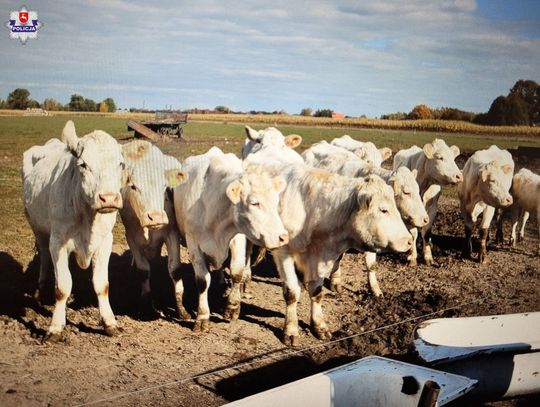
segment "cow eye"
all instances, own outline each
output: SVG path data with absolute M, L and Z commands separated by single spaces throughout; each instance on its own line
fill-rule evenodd
M 383 214 L 387 215 L 389 212 L 387 208 L 380 208 L 380 210 Z
M 120 162 L 120 163 L 119 165 L 121 170 L 124 170 L 125 168 L 125 164 L 124 162 Z
M 411 194 L 411 192 L 407 191 L 403 191 L 403 194 L 406 196 L 410 196 Z
M 255 202 L 250 202 L 250 206 L 251 205 L 258 208 L 260 207 L 260 202 L 254 201 Z
M 136 186 L 134 184 L 130 184 L 132 185 L 130 186 L 133 191 L 137 191 L 138 190 Z
M 86 163 L 81 159 L 80 158 L 77 162 L 77 164 L 79 167 L 83 169 L 87 169 L 88 168 Z

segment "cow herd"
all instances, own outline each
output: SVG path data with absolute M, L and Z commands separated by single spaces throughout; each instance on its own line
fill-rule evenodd
M 60 340 L 66 321 L 66 304 L 73 284 L 67 261 L 72 253 L 82 268 L 92 267 L 101 320 L 105 333 L 112 336 L 118 333 L 117 323 L 109 302 L 108 264 L 113 242 L 112 231 L 119 211 L 141 285 L 141 312 L 154 313 L 150 281 L 151 266 L 165 244 L 168 256 L 168 271 L 175 288 L 178 316 L 183 319 L 191 318 L 182 302 L 184 291 L 179 247 L 186 246 L 194 271 L 199 303 L 193 331 L 208 332 L 210 314 L 208 295 L 211 271 L 221 269 L 228 258 L 232 283 L 224 316 L 231 321 L 240 315 L 241 285 L 251 278 L 251 255 L 254 245 L 270 251 L 281 279 L 286 306 L 283 341 L 294 346 L 299 338 L 297 307 L 303 286 L 311 301 L 311 325 L 318 339 L 327 339 L 331 337 L 322 308 L 324 278 L 330 279 L 332 289 L 339 291 L 341 282 L 340 259 L 350 248 L 365 253 L 370 285 L 375 295 L 383 295 L 373 270 L 377 253 L 389 252 L 406 253 L 409 265 L 417 265 L 417 237 L 420 232 L 423 258 L 427 265 L 435 264 L 430 234 L 443 186 L 456 184 L 467 242 L 464 254 L 471 257 L 473 228 L 481 213 L 479 262 L 485 262 L 488 228 L 497 208 L 512 208 L 512 245 L 518 240 L 516 229 L 521 218 L 519 238 L 523 237 L 524 226 L 530 212 L 540 218 L 540 177 L 525 168 L 514 175 L 514 163 L 509 152 L 495 146 L 475 152 L 460 171 L 455 161 L 461 150 L 438 139 L 421 147 L 413 146 L 395 153 L 392 170 L 382 169 L 381 164 L 393 154 L 389 148 L 377 148 L 372 142 L 361 142 L 346 136 L 314 144 L 300 155 L 294 149 L 303 141 L 299 135 L 284 136 L 274 127 L 258 131 L 246 126 L 246 140 L 240 158 L 214 147 L 204 154 L 189 157 L 181 164 L 176 158 L 166 155 L 149 142 L 137 140 L 121 145 L 107 133 L 98 130 L 79 138 L 72 121 L 67 121 L 60 139 L 52 139 L 44 145 L 31 147 L 23 155 L 23 195 L 25 212 L 35 236 L 40 260 L 39 291 L 41 299 L 54 285 L 55 305 L 46 340 Z M 500 215 L 497 238 L 502 239 L 502 219 Z

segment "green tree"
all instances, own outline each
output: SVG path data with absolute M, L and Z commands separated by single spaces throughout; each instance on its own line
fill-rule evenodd
M 21 88 L 17 88 L 12 92 L 8 95 L 7 104 L 8 108 L 13 109 L 26 109 L 29 105 L 29 97 L 30 93 L 27 89 Z
M 48 98 L 43 101 L 42 105 L 43 109 L 47 110 L 48 111 L 57 111 L 62 110 L 62 106 L 59 102 L 54 99 L 50 98 Z
M 109 97 L 110 98 L 106 98 L 103 102 L 104 102 L 107 104 L 108 108 L 108 112 L 112 112 L 113 113 L 117 111 L 117 108 L 113 99 Z
M 300 115 L 303 116 L 312 116 L 313 112 L 314 111 L 310 108 L 303 108 L 301 111 Z
M 219 113 L 223 113 L 225 114 L 230 113 L 230 108 L 226 107 L 228 106 L 219 105 L 214 108 L 215 111 Z
M 1 99 L 0 100 L 0 109 L 7 109 L 8 107 L 7 102 L 5 100 Z
M 528 120 L 530 124 L 540 124 L 540 85 L 532 80 L 518 80 L 514 85 L 510 91 L 508 98 L 513 97 L 520 97 L 526 105 L 528 116 Z
M 74 94 L 72 95 L 71 96 L 70 101 L 68 105 L 70 111 L 84 111 L 85 103 L 83 96 L 75 94 Z
M 91 99 L 84 99 L 84 111 L 93 112 L 97 111 L 97 107 L 95 101 Z
M 432 119 L 433 115 L 431 109 L 426 105 L 424 104 L 420 104 L 415 106 L 409 114 L 408 117 L 413 120 L 421 120 Z
M 317 109 L 313 115 L 313 116 L 318 117 L 330 117 L 331 119 L 333 111 L 330 109 Z

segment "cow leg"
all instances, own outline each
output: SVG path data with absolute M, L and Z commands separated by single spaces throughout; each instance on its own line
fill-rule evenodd
M 297 311 L 297 304 L 300 299 L 301 289 L 295 269 L 294 260 L 290 255 L 279 250 L 273 252 L 274 260 L 283 284 L 283 292 L 286 305 L 285 319 L 283 339 L 285 344 L 293 346 L 297 345 L 299 336 L 299 331 Z
M 54 280 L 53 265 L 49 248 L 49 241 L 48 236 L 36 235 L 36 244 L 40 261 L 40 266 L 38 284 L 38 296 L 40 303 L 49 305 L 54 303 Z
M 250 299 L 253 298 L 250 287 L 251 285 L 252 272 L 251 267 L 251 257 L 253 250 L 253 243 L 247 240 L 246 245 L 246 253 L 245 255 L 246 261 L 245 265 L 243 281 L 241 285 L 241 289 L 242 297 L 246 299 Z
M 376 253 L 372 252 L 366 252 L 365 257 L 366 264 L 368 271 L 368 280 L 370 289 L 375 297 L 382 297 L 383 295 L 382 291 L 378 283 L 375 268 L 377 264 L 376 257 Z
M 474 227 L 474 222 L 472 218 L 471 214 L 463 204 L 460 205 L 462 217 L 464 221 L 465 229 L 465 244 L 463 252 L 463 257 L 468 259 L 472 259 L 472 234 Z
M 518 238 L 520 242 L 524 240 L 525 231 L 525 227 L 528 220 L 530 216 L 530 213 L 527 211 L 523 211 L 522 223 L 521 224 L 519 236 Z
M 177 310 L 177 314 L 180 319 L 190 319 L 191 317 L 183 305 L 184 286 L 180 269 L 181 264 L 180 259 L 180 237 L 178 232 L 173 226 L 168 233 L 165 240 L 168 256 L 168 271 L 174 286 L 175 294 L 175 299 Z
M 522 217 L 523 211 L 518 206 L 514 204 L 511 211 L 511 221 L 512 225 L 511 234 L 511 238 L 510 240 L 511 246 L 515 248 L 517 243 L 517 230 L 518 224 L 520 220 Z
M 205 259 L 204 254 L 196 244 L 192 243 L 191 239 L 186 235 L 187 247 L 190 255 L 190 259 L 194 269 L 196 286 L 198 291 L 198 307 L 196 319 L 193 329 L 193 331 L 197 333 L 209 331 L 209 323 L 210 313 L 208 301 L 208 292 L 211 280 L 210 272 Z
M 497 226 L 496 233 L 496 243 L 501 244 L 505 243 L 504 242 L 504 235 L 503 231 L 504 223 L 504 213 L 503 209 L 498 209 L 496 215 Z
M 327 325 L 324 319 L 324 316 L 322 308 L 323 293 L 322 291 L 324 279 L 318 279 L 313 281 L 309 281 L 305 283 L 308 292 L 311 300 L 311 325 L 314 330 L 317 337 L 321 340 L 326 340 L 331 338 L 331 334 Z
M 489 233 L 489 227 L 492 219 L 495 213 L 495 208 L 491 206 L 486 205 L 483 212 L 481 224 L 480 237 L 480 243 L 481 245 L 479 257 L 479 263 L 483 264 L 487 263 L 487 244 Z
M 101 318 L 101 322 L 104 328 L 105 333 L 109 336 L 116 336 L 119 332 L 116 320 L 109 302 L 109 291 L 108 268 L 109 260 L 112 249 L 112 244 L 113 238 L 112 233 L 109 233 L 103 240 L 101 245 L 94 255 L 92 260 L 93 270 L 93 281 L 94 289 L 97 295 L 100 314 Z
M 540 206 L 537 210 L 537 219 L 538 233 L 539 241 L 538 246 L 537 255 L 540 256 Z
M 418 257 L 417 250 L 417 249 L 418 228 L 414 227 L 408 230 L 412 234 L 413 241 L 409 254 L 407 258 L 409 267 L 410 266 L 416 266 L 417 264 L 417 255 Z
M 340 266 L 340 262 L 343 256 L 344 255 L 340 255 L 339 259 L 335 262 L 334 269 L 331 273 L 330 278 L 330 290 L 335 293 L 340 294 L 342 291 L 342 271 Z
M 431 266 L 433 263 L 431 235 L 431 229 L 437 213 L 438 201 L 441 195 L 441 187 L 438 185 L 432 185 L 423 193 L 423 201 L 429 217 L 429 223 L 421 229 L 423 248 L 423 254 L 426 265 Z
M 141 299 L 139 312 L 143 319 L 151 319 L 156 317 L 158 313 L 154 308 L 150 284 L 151 266 L 149 261 L 139 246 L 134 242 L 130 242 L 128 237 L 128 241 L 132 254 L 136 269 L 137 275 L 141 282 Z
M 224 316 L 224 318 L 230 321 L 234 321 L 237 320 L 240 314 L 241 300 L 241 285 L 244 280 L 244 274 L 247 261 L 246 257 L 247 249 L 247 237 L 241 233 L 234 236 L 229 245 L 230 251 L 230 271 L 232 282 L 232 286 L 229 294 Z
M 55 242 L 54 239 L 51 239 L 50 250 L 52 260 L 54 268 L 55 280 L 55 289 L 56 299 L 51 323 L 48 330 L 45 340 L 55 342 L 61 340 L 62 336 L 62 332 L 66 323 L 66 303 L 68 298 L 71 293 L 72 285 L 72 280 L 68 264 L 68 260 L 69 254 L 66 248 Z

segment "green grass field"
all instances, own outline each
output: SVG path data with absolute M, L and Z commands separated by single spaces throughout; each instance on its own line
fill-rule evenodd
M 0 191 L 1 201 L 0 222 L 3 226 L 0 232 L 0 252 L 6 252 L 24 264 L 32 258 L 34 242 L 32 233 L 23 214 L 20 170 L 23 152 L 31 146 L 41 144 L 53 137 L 60 137 L 62 129 L 69 116 L 35 117 L 21 117 L 0 117 Z M 525 137 L 494 136 L 490 137 L 476 135 L 387 130 L 294 126 L 277 126 L 285 134 L 295 133 L 303 136 L 303 142 L 300 151 L 323 139 L 330 140 L 335 137 L 348 134 L 355 138 L 366 141 L 372 141 L 377 145 L 391 147 L 394 151 L 414 144 L 422 145 L 437 137 L 445 139 L 449 145 L 456 144 L 464 151 L 478 150 L 494 143 L 504 148 L 519 146 L 533 146 L 540 147 L 540 139 Z M 245 124 L 210 122 L 190 122 L 184 127 L 186 142 L 178 143 L 174 142 L 161 144 L 161 149 L 182 159 L 190 155 L 202 153 L 215 144 L 225 151 L 239 154 L 245 138 L 244 128 Z M 129 137 L 133 134 L 127 131 L 126 118 L 100 117 L 78 117 L 73 117 L 79 135 L 83 135 L 95 129 L 102 129 L 120 140 Z M 122 240 L 122 231 L 120 226 L 116 229 L 115 237 Z M 252 127 L 259 129 L 268 126 L 265 124 L 252 123 Z

